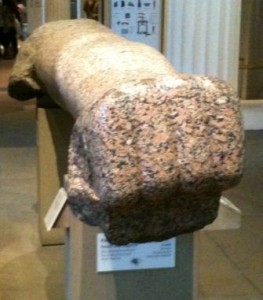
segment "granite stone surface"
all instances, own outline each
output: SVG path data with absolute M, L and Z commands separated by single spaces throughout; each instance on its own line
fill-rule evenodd
M 9 82 L 9 95 L 20 100 L 24 100 L 47 93 L 62 107 L 70 111 L 76 120 L 72 132 L 69 150 L 67 191 L 69 203 L 75 215 L 88 224 L 101 227 L 110 242 L 121 245 L 133 242 L 144 242 L 162 240 L 184 233 L 198 230 L 216 219 L 221 192 L 237 184 L 241 178 L 243 165 L 243 132 L 239 100 L 234 91 L 227 83 L 215 78 L 178 74 L 162 54 L 145 45 L 128 41 L 114 34 L 107 28 L 92 20 L 68 20 L 48 23 L 35 31 L 23 45 L 20 51 Z

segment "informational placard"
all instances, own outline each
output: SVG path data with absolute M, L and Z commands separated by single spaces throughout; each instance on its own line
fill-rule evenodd
M 115 32 L 124 37 L 131 40 L 144 43 L 157 49 L 157 50 L 161 50 L 162 21 L 163 0 L 111 0 L 111 29 Z
M 117 271 L 136 270 L 151 269 L 170 268 L 174 268 L 176 264 L 176 239 L 174 238 L 160 242 L 152 242 L 140 244 L 129 244 L 125 246 L 118 246 L 110 244 L 103 233 L 99 233 L 97 236 L 97 272 L 110 272 Z
M 67 193 L 64 188 L 60 188 L 51 205 L 45 217 L 44 218 L 44 222 L 46 226 L 47 231 L 50 231 L 54 225 L 57 219 L 66 203 L 67 199 Z

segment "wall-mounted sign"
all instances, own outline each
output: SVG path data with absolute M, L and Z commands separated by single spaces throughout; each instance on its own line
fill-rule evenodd
M 171 268 L 175 267 L 176 263 L 176 257 L 175 253 L 176 249 L 176 239 L 174 238 L 160 242 L 153 242 L 138 244 L 129 244 L 125 246 L 116 246 L 109 243 L 106 238 L 104 234 L 101 233 L 97 235 L 97 272 L 104 272 L 121 271 L 130 270 L 154 269 L 167 268 Z
M 111 0 L 111 29 L 115 32 L 124 37 L 131 40 L 144 43 L 149 45 L 161 51 L 162 20 L 163 0 Z

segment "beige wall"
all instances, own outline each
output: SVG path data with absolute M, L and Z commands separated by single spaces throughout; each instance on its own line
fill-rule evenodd
M 31 34 L 33 30 L 40 26 L 42 23 L 42 1 L 40 0 L 31 0 L 27 2 L 27 14 L 28 28 L 29 34 Z
M 70 19 L 70 0 L 29 0 L 27 6 L 27 18 L 28 22 L 29 34 L 31 34 L 33 30 L 40 26 L 41 25 L 46 22 L 64 19 Z
M 46 0 L 46 22 L 57 20 L 66 19 L 70 19 L 70 0 Z

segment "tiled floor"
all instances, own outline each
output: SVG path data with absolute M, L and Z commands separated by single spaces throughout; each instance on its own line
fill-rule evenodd
M 263 151 L 263 131 L 251 131 L 246 133 L 246 159 L 244 176 L 239 186 L 226 192 L 225 195 L 235 203 L 242 211 L 242 225 L 240 229 L 234 230 L 207 232 L 198 233 L 198 249 L 199 253 L 198 266 L 198 283 L 200 299 L 205 300 L 212 299 L 223 300 L 263 299 Z
M 36 166 L 36 132 L 35 109 L 32 101 L 24 105 L 9 98 L 3 90 L 6 85 L 7 76 L 9 72 L 11 61 L 0 61 L 0 300 L 57 300 L 64 299 L 64 246 L 41 247 L 38 231 Z
M 7 97 L 4 89 L 11 62 L 0 61 L 0 300 L 64 300 L 64 246 L 58 246 L 42 247 L 39 240 L 38 229 L 37 204 L 36 160 L 36 129 L 35 114 L 33 102 L 22 104 Z M 263 300 L 263 294 L 263 152 L 263 131 L 251 131 L 246 134 L 246 164 L 244 178 L 239 186 L 224 194 L 243 211 L 242 227 L 236 230 L 220 231 L 203 231 L 196 234 L 198 300 Z M 191 300 L 189 299 L 174 299 L 178 300 Z

